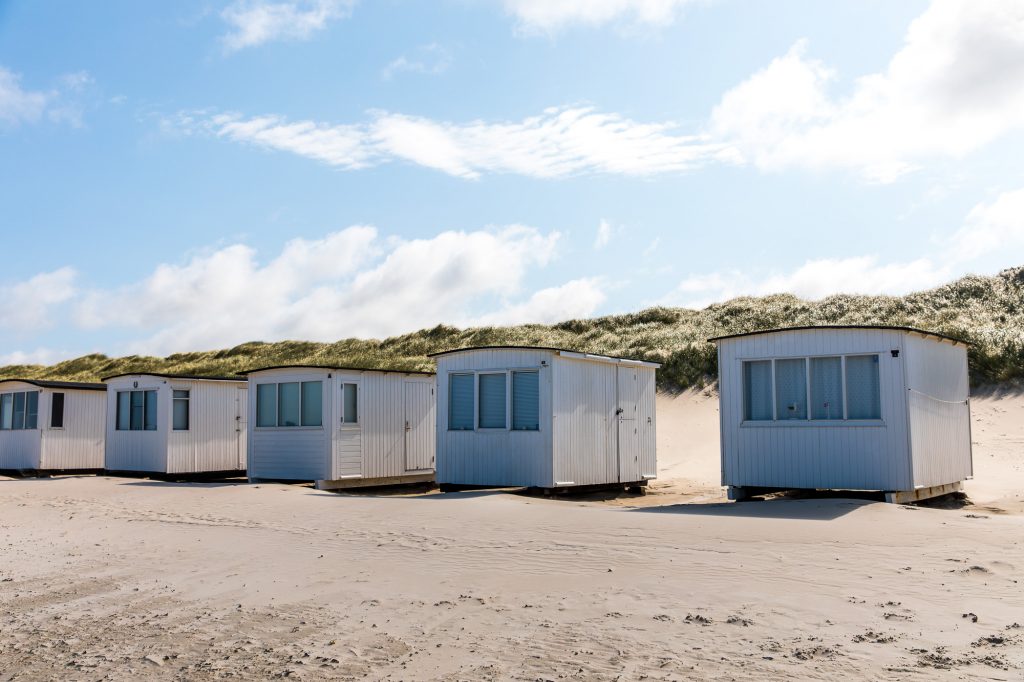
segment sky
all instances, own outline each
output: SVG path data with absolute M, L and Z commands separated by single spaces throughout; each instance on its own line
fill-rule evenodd
M 157 354 L 223 348 L 250 340 L 381 338 L 443 323 L 458 326 L 544 322 L 632 311 L 656 305 L 700 307 L 736 296 L 790 292 L 813 300 L 835 293 L 900 294 L 1024 263 L 1024 4 L 1018 0 L 777 0 L 771 3 L 724 0 L 213 0 L 71 2 L 0 0 L 0 364 L 50 362 L 86 354 Z

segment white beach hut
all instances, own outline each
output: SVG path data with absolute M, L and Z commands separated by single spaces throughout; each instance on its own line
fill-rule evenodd
M 437 479 L 443 488 L 521 486 L 554 489 L 600 486 L 637 487 L 656 477 L 655 371 L 660 364 L 543 347 L 476 347 L 436 353 L 438 394 Z
M 767 330 L 714 338 L 718 350 L 722 478 L 732 500 L 778 489 L 823 489 L 885 491 L 889 501 L 912 501 L 959 490 L 961 481 L 972 476 L 967 343 L 943 335 L 911 328 L 871 326 L 824 326 Z
M 0 380 L 0 470 L 43 472 L 100 470 L 104 467 L 104 418 L 106 407 L 105 384 L 17 379 Z
M 127 374 L 104 378 L 108 391 L 106 418 L 106 450 L 105 467 L 108 471 L 147 472 L 162 474 L 227 474 L 245 471 L 247 381 L 238 377 L 206 377 L 153 373 L 147 374 Z
M 424 372 L 321 366 L 280 366 L 248 371 L 250 400 L 248 472 L 250 480 L 315 481 L 321 490 L 434 481 L 434 456 L 435 402 L 433 373 Z

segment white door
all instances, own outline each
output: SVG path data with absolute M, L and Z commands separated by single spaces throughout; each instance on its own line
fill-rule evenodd
M 238 389 L 237 393 L 236 418 L 236 435 L 238 468 L 245 471 L 247 467 L 247 415 L 248 387 Z
M 638 413 L 639 383 L 636 369 L 629 367 L 619 367 L 617 371 L 618 421 L 618 442 L 619 482 L 631 482 L 643 480 L 639 458 L 640 448 Z
M 408 381 L 404 385 L 405 437 L 405 471 L 433 470 L 434 466 L 434 452 L 435 448 L 433 426 L 433 394 L 434 388 L 431 383 Z

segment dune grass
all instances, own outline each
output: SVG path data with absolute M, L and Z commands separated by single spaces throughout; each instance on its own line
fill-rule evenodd
M 994 277 L 968 276 L 937 288 L 900 297 L 836 295 L 815 302 L 784 294 L 761 297 L 742 297 L 699 310 L 657 307 L 634 313 L 543 325 L 535 324 L 506 327 L 459 328 L 440 326 L 382 340 L 345 339 L 334 343 L 295 341 L 245 343 L 226 350 L 180 353 L 163 358 L 138 356 L 111 358 L 101 354 L 88 355 L 49 366 L 29 365 L 0 367 L 0 377 L 96 381 L 99 377 L 128 372 L 154 372 L 205 375 L 229 375 L 246 369 L 285 364 L 317 364 L 360 367 L 429 370 L 434 366 L 426 353 L 467 346 L 490 345 L 541 345 L 646 359 L 664 363 L 657 380 L 662 389 L 675 390 L 712 383 L 717 375 L 715 347 L 705 340 L 714 336 L 768 328 L 809 325 L 873 324 L 919 327 L 970 341 L 969 360 L 973 384 L 1001 382 L 1024 378 L 1024 267 L 1005 270 Z

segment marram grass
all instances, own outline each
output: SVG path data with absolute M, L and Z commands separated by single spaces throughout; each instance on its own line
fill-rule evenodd
M 969 356 L 972 383 L 995 383 L 1024 378 L 1024 266 L 1003 271 L 995 277 L 968 276 L 938 288 L 901 297 L 836 295 L 815 302 L 784 294 L 761 297 L 742 297 L 699 310 L 657 307 L 634 313 L 552 324 L 460 329 L 444 325 L 382 340 L 345 339 L 331 344 L 297 341 L 245 343 L 226 350 L 180 353 L 163 358 L 138 356 L 112 358 L 96 353 L 49 366 L 29 365 L 0 367 L 0 377 L 96 381 L 99 377 L 128 372 L 152 372 L 206 375 L 230 375 L 239 371 L 270 365 L 305 364 L 428 370 L 434 366 L 426 353 L 478 345 L 542 345 L 653 360 L 664 364 L 658 375 L 659 387 L 671 391 L 714 382 L 717 374 L 715 347 L 705 341 L 708 337 L 767 328 L 810 325 L 874 324 L 918 327 L 971 341 Z

